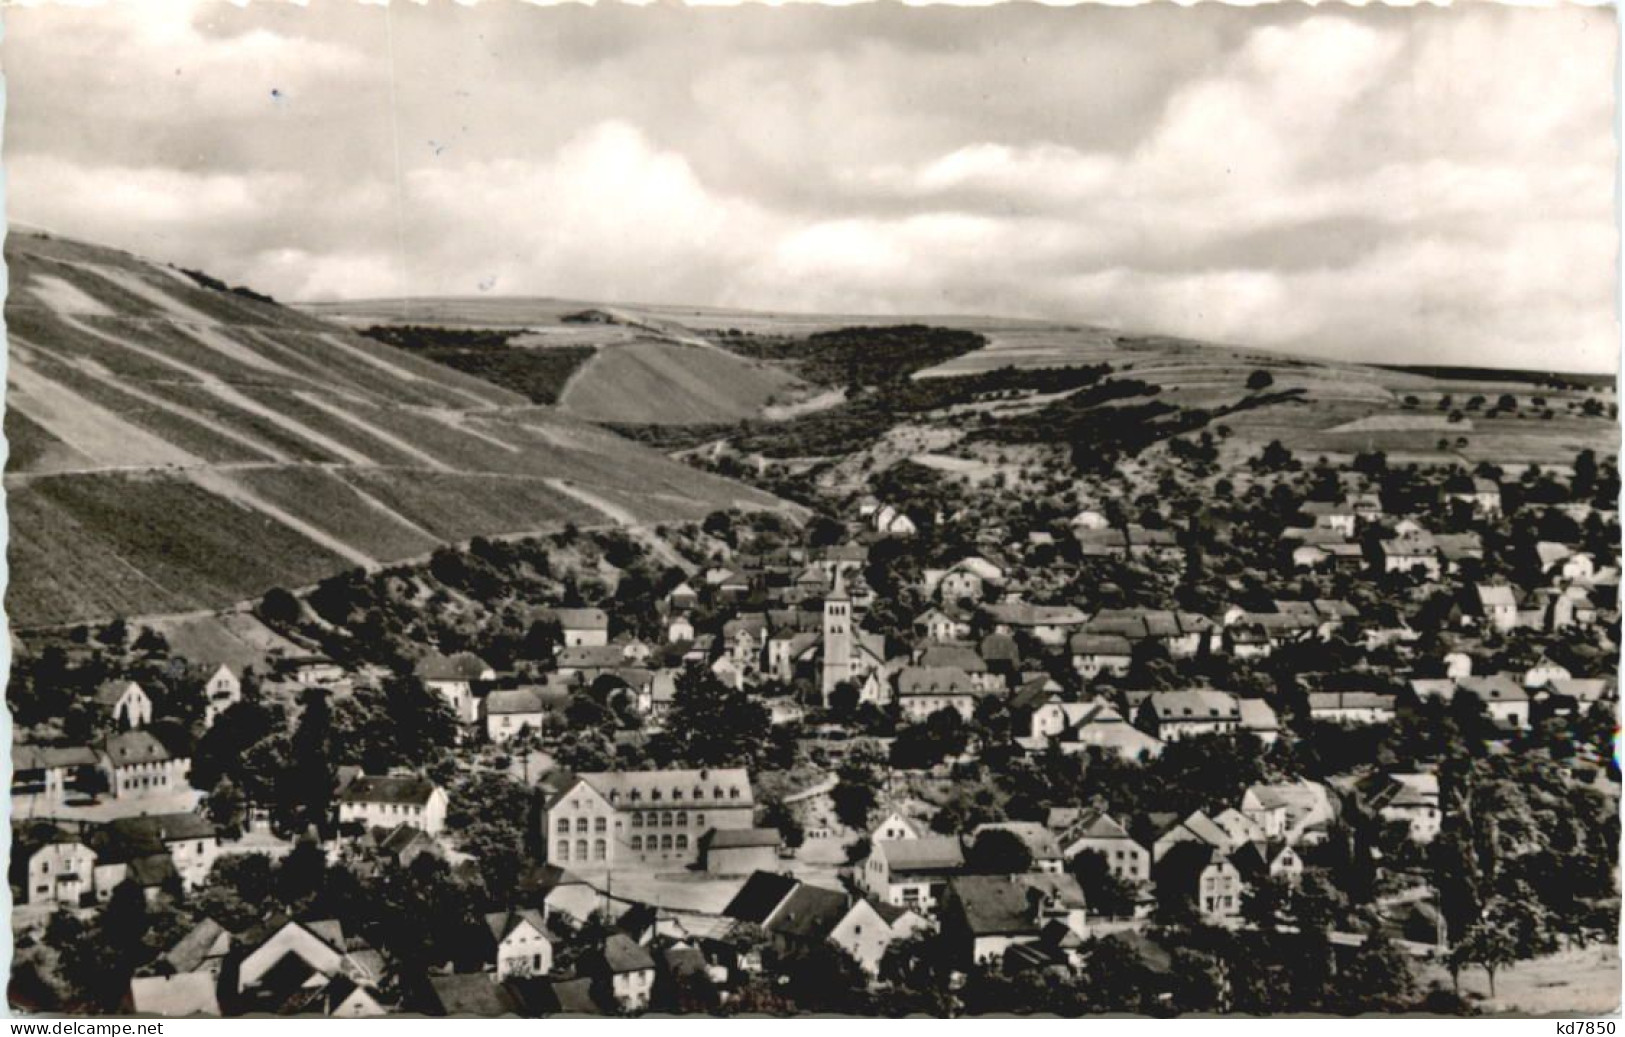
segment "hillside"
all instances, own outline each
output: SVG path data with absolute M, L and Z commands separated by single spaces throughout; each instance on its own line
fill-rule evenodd
M 644 524 L 695 518 L 721 506 L 781 507 L 783 502 L 729 480 L 705 475 L 517 394 L 242 290 L 113 250 L 15 229 L 5 243 L 12 284 L 5 312 L 9 335 L 6 487 L 12 516 L 7 606 L 14 625 L 25 628 L 127 615 L 172 614 L 225 607 L 277 585 L 300 586 L 347 567 L 376 565 L 423 555 L 439 543 L 544 530 L 564 525 Z

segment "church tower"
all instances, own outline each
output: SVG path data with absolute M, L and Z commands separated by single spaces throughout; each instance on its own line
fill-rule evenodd
M 838 683 L 850 679 L 852 672 L 851 662 L 853 649 L 852 604 L 846 588 L 844 571 L 837 565 L 832 591 L 824 600 L 822 658 L 823 667 L 822 692 L 826 705 L 830 694 Z

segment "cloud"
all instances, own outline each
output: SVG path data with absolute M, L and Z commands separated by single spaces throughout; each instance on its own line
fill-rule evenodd
M 1471 6 L 1410 10 L 1223 7 L 915 9 L 883 5 L 765 9 L 294 6 L 183 4 L 11 9 L 7 27 L 9 207 L 15 218 L 158 255 L 290 298 L 494 292 L 888 314 L 989 313 L 1085 321 L 1354 359 L 1550 365 L 1611 369 L 1616 356 L 1612 11 Z

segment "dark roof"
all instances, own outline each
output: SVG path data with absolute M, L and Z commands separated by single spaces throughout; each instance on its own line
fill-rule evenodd
M 773 912 L 796 888 L 797 880 L 785 875 L 761 871 L 751 874 L 722 912 L 724 916 L 741 921 L 762 925 Z
M 481 973 L 429 976 L 429 982 L 441 1012 L 446 1015 L 464 1015 L 484 1017 L 493 1017 L 516 1014 L 518 1009 L 517 1002 L 502 984 L 493 981 L 491 976 Z
M 577 1015 L 595 1015 L 602 1014 L 603 1010 L 594 998 L 591 979 L 584 977 L 555 981 L 550 984 L 551 992 L 559 1013 Z
M 648 950 L 634 941 L 629 937 L 618 933 L 610 936 L 605 942 L 602 950 L 601 957 L 608 971 L 615 974 L 654 969 L 655 963 Z
M 52 747 L 48 746 L 14 745 L 12 749 L 14 769 L 18 771 L 31 770 L 42 770 L 60 767 L 83 767 L 96 765 L 96 756 L 92 750 L 84 746 Z
M 479 680 L 485 672 L 491 669 L 482 659 L 472 653 L 461 652 L 449 657 L 435 653 L 420 660 L 416 667 L 416 675 L 423 680 L 439 680 L 472 681 Z
M 803 884 L 797 887 L 783 903 L 767 927 L 772 933 L 801 938 L 821 938 L 827 935 L 845 916 L 850 907 L 849 898 L 844 892 Z
M 782 841 L 780 830 L 773 828 L 743 828 L 741 829 L 718 829 L 710 833 L 708 848 L 712 850 L 735 848 L 758 847 L 778 847 Z
M 123 733 L 109 738 L 105 744 L 106 753 L 116 768 L 141 764 L 167 762 L 173 758 L 167 748 L 149 732 L 137 730 Z
M 1082 907 L 1082 894 L 1071 876 L 1044 876 L 1050 883 L 1038 883 L 1039 876 L 956 876 L 948 880 L 948 900 L 955 904 L 966 926 L 973 935 L 1037 934 L 1041 928 L 1036 908 L 1051 892 Z
M 426 778 L 415 776 L 392 776 L 358 776 L 345 786 L 339 796 L 340 802 L 361 803 L 392 803 L 426 805 L 436 786 Z

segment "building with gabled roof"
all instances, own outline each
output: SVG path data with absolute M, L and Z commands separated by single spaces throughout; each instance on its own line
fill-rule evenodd
M 146 730 L 132 730 L 108 738 L 98 754 L 98 765 L 106 780 L 108 790 L 116 798 L 137 800 L 165 795 L 188 787 L 187 780 L 190 770 L 190 759 L 173 755 L 163 743 Z
M 151 722 L 153 706 L 150 698 L 137 682 L 125 679 L 105 681 L 93 692 L 92 699 L 96 706 L 110 718 L 114 727 L 121 730 L 135 730 L 145 726 Z
M 1187 737 L 1235 732 L 1240 726 L 1240 703 L 1233 694 L 1209 689 L 1183 691 L 1154 692 L 1142 703 L 1137 718 L 1140 727 L 1156 735 L 1163 742 L 1176 741 Z
M 444 791 L 427 778 L 413 775 L 360 776 L 354 778 L 340 789 L 337 796 L 340 823 L 356 823 L 368 828 L 375 827 L 392 828 L 403 823 L 410 824 L 431 836 L 438 835 L 444 827 L 448 800 Z
M 869 856 L 859 864 L 854 874 L 857 886 L 884 904 L 927 912 L 934 909 L 947 876 L 962 873 L 965 868 L 963 845 L 958 837 L 932 835 L 910 840 L 884 841 L 872 844 Z
M 552 970 L 553 950 L 542 913 L 534 909 L 522 908 L 485 914 L 484 919 L 492 940 L 491 948 L 494 974 L 499 982 L 516 977 L 543 977 Z
M 547 813 L 548 860 L 580 870 L 629 866 L 677 866 L 700 862 L 703 836 L 714 830 L 753 828 L 754 800 L 748 773 L 740 768 L 596 772 L 579 774 L 550 804 Z

